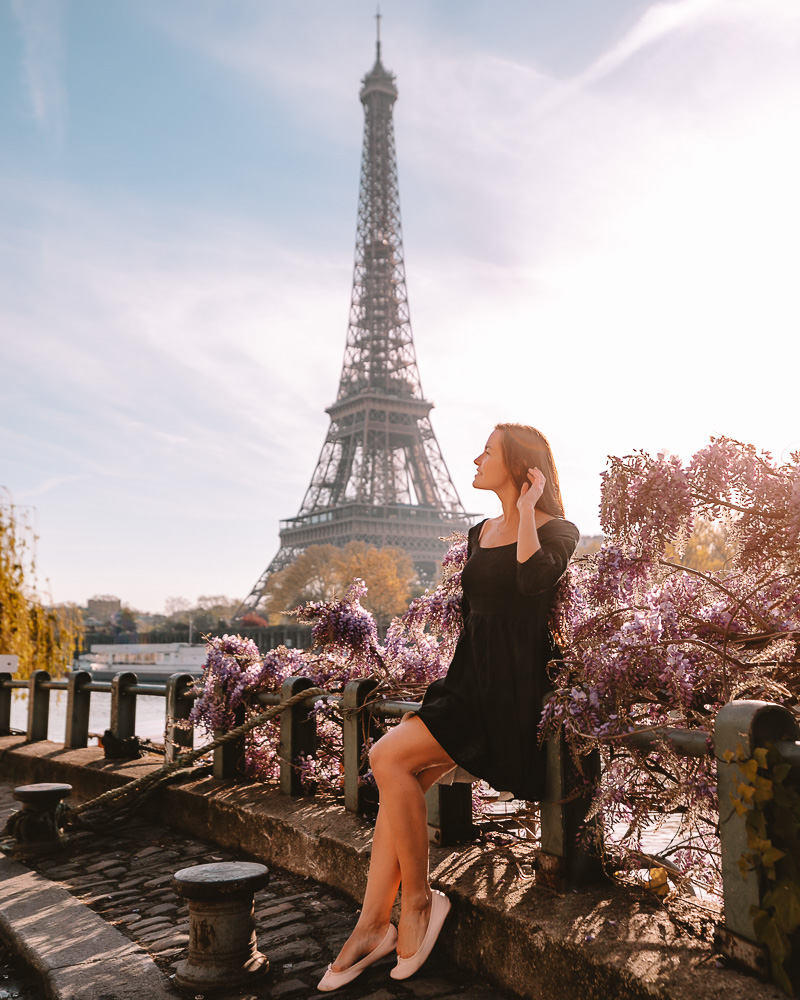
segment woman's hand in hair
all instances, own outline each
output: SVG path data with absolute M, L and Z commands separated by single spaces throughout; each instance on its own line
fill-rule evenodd
M 517 503 L 519 514 L 519 523 L 517 545 L 517 560 L 520 564 L 525 562 L 541 548 L 536 525 L 536 505 L 543 493 L 546 482 L 544 474 L 537 468 L 530 468 L 528 472 L 528 481 L 523 484 Z
M 522 485 L 520 495 L 517 501 L 518 510 L 522 513 L 527 510 L 534 511 L 538 502 L 542 495 L 545 487 L 546 482 L 544 474 L 537 468 L 528 469 L 528 481 Z

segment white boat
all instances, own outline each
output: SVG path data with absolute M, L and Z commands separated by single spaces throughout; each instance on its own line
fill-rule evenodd
M 73 671 L 84 670 L 90 671 L 94 679 L 104 681 L 111 680 L 117 674 L 124 671 L 134 672 L 141 681 L 166 681 L 173 673 L 189 673 L 200 677 L 207 657 L 206 644 L 172 643 L 133 644 L 92 644 L 89 653 L 80 654 L 73 662 Z

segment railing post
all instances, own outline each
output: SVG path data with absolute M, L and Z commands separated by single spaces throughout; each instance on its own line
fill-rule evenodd
M 300 702 L 291 709 L 282 713 L 280 717 L 280 735 L 279 748 L 280 770 L 280 793 L 287 795 L 302 795 L 301 775 L 296 765 L 298 757 L 316 757 L 317 741 L 316 718 L 305 703 Z M 306 689 L 315 686 L 313 681 L 307 677 L 290 677 L 285 680 L 281 688 L 281 700 L 284 701 Z
M 241 737 L 213 749 L 213 777 L 219 779 L 231 779 L 243 777 L 246 773 L 245 764 L 245 737 Z M 239 706 L 234 712 L 234 724 L 232 728 L 240 726 L 245 721 L 245 710 L 243 706 Z M 215 738 L 223 734 L 222 730 L 214 732 Z
M 10 734 L 11 728 L 10 722 L 11 716 L 11 709 L 13 690 L 10 685 L 14 674 L 6 672 L 0 672 L 0 736 L 5 736 Z
M 91 692 L 86 689 L 92 678 L 91 671 L 79 670 L 70 673 L 68 680 L 68 690 L 65 738 L 65 747 L 69 749 L 85 748 L 88 744 L 90 705 Z
M 192 707 L 192 700 L 185 695 L 195 678 L 191 673 L 175 673 L 168 678 L 166 688 L 165 763 L 170 763 L 177 759 L 183 751 L 192 749 L 193 745 L 194 729 L 175 726 L 174 722 L 188 720 Z
M 757 942 L 751 914 L 753 908 L 760 908 L 766 888 L 764 874 L 761 870 L 750 871 L 745 880 L 739 868 L 739 861 L 748 850 L 746 821 L 751 802 L 739 816 L 733 801 L 742 799 L 738 788 L 744 777 L 738 765 L 744 759 L 752 758 L 755 749 L 783 739 L 798 740 L 798 726 L 791 712 L 785 707 L 759 701 L 740 700 L 727 703 L 718 712 L 715 723 L 715 752 L 717 767 L 724 910 L 724 928 L 719 935 L 719 944 L 723 953 L 763 973 L 766 969 L 765 951 Z
M 349 682 L 345 687 L 341 703 L 343 719 L 344 792 L 345 810 L 359 813 L 367 803 L 358 779 L 369 767 L 365 751 L 366 741 L 371 732 L 370 720 L 366 712 L 360 710 L 370 694 L 379 683 L 370 677 Z
M 435 784 L 431 786 L 426 794 L 428 834 L 430 842 L 442 846 L 447 846 L 471 839 L 474 835 L 474 829 L 472 813 L 472 783 L 461 782 L 450 785 Z
M 50 674 L 43 670 L 34 670 L 31 675 L 29 681 L 29 693 L 27 739 L 31 742 L 46 740 L 48 733 L 50 690 L 42 686 L 50 680 Z
M 554 736 L 549 736 L 545 743 L 546 764 L 545 795 L 540 804 L 541 818 L 541 836 L 540 869 L 544 879 L 558 889 L 588 884 L 600 878 L 603 872 L 601 829 L 597 821 L 585 822 L 594 787 L 600 778 L 600 759 L 597 750 L 581 758 L 582 773 L 577 770 L 561 731 Z M 578 793 L 580 785 L 586 786 Z
M 137 675 L 133 672 L 124 671 L 116 674 L 112 680 L 110 729 L 113 736 L 119 741 L 135 736 L 136 716 L 136 695 L 128 693 L 126 689 L 137 682 Z

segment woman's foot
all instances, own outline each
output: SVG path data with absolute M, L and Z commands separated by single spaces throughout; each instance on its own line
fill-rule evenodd
M 375 928 L 360 928 L 357 924 L 351 935 L 345 943 L 331 966 L 332 971 L 339 973 L 348 969 L 375 950 L 380 945 L 387 933 L 387 927 Z
M 443 924 L 451 908 L 450 902 L 445 895 L 437 890 L 433 890 L 428 922 L 420 944 L 416 951 L 409 956 L 403 958 L 398 945 L 398 957 L 396 966 L 390 971 L 391 978 L 399 980 L 407 978 L 419 970 L 429 956 L 435 944 Z
M 426 895 L 413 900 L 408 897 L 402 898 L 401 914 L 398 926 L 398 935 L 397 952 L 398 956 L 409 957 L 415 954 L 419 949 L 424 939 L 429 924 L 433 894 L 429 891 Z
M 390 924 L 386 930 L 381 934 L 377 944 L 359 959 L 348 965 L 343 964 L 347 959 L 351 950 L 347 947 L 353 944 L 353 951 L 363 950 L 363 941 L 369 939 L 371 935 L 366 936 L 354 933 L 345 945 L 334 963 L 330 964 L 317 988 L 321 991 L 332 991 L 342 987 L 353 981 L 370 965 L 394 951 L 396 946 L 397 936 L 396 928 Z

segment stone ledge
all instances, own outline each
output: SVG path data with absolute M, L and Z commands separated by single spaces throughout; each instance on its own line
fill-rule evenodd
M 680 932 L 656 900 L 608 885 L 560 896 L 517 877 L 517 866 L 507 857 L 483 853 L 476 844 L 453 849 L 431 848 L 432 883 L 449 894 L 454 910 L 442 934 L 442 946 L 459 965 L 534 1000 L 609 1000 L 699 1000 L 773 1000 L 781 995 L 776 988 L 747 975 L 715 966 L 711 945 Z M 360 900 L 366 882 L 371 829 L 337 805 L 313 798 L 289 798 L 256 783 L 234 783 L 207 778 L 165 790 L 147 811 L 162 822 L 335 887 Z M 19 737 L 0 738 L 0 777 L 18 782 L 69 781 L 77 798 L 89 798 L 151 770 L 159 764 L 104 761 L 98 748 L 70 751 L 51 743 L 26 744 Z
M 0 854 L 0 933 L 40 977 L 49 996 L 61 1000 L 103 996 L 115 1000 L 137 1000 L 145 995 L 150 1000 L 175 1000 L 165 978 L 147 953 L 66 891 L 18 863 Z

